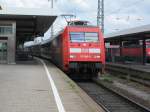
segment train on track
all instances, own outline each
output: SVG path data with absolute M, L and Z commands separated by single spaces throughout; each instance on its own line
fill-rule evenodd
M 64 71 L 68 73 L 70 72 L 85 73 L 89 72 L 88 73 L 92 74 L 92 77 L 99 72 L 103 72 L 104 71 L 105 63 L 105 53 L 104 38 L 102 33 L 99 27 L 87 25 L 89 24 L 85 21 L 70 21 L 67 26 L 55 36 L 53 37 L 48 40 L 44 41 L 39 44 L 31 45 L 33 46 L 28 47 L 32 53 L 32 55 L 49 59 L 58 66 Z
M 139 63 L 142 62 L 143 53 L 142 42 L 138 41 L 139 42 L 133 41 L 127 41 L 129 42 L 124 42 L 121 48 L 121 50 L 119 46 L 120 45 L 111 45 L 106 47 L 106 56 L 107 54 L 106 59 L 108 61 L 122 61 L 135 62 Z M 146 55 L 145 53 L 146 57 L 146 62 L 149 63 L 150 63 L 150 43 L 148 40 L 146 43 L 146 50 L 145 48 Z M 120 53 L 123 56 L 121 57 L 120 58 Z

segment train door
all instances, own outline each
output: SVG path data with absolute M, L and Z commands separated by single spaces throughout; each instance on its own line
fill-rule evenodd
M 7 62 L 7 42 L 1 42 L 0 40 L 0 64 L 8 63 Z

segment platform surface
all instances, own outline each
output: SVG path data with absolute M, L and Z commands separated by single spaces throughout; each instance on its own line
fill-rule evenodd
M 21 62 L 15 65 L 0 65 L 0 112 L 59 112 L 54 93 L 50 82 L 46 73 L 46 71 L 43 65 L 40 61 L 35 60 L 33 61 Z M 61 101 L 65 111 L 63 112 L 103 112 L 102 108 L 100 107 L 85 93 L 60 70 L 55 66 L 52 64 L 48 62 L 46 62 L 47 69 L 51 76 L 58 91 L 60 98 Z

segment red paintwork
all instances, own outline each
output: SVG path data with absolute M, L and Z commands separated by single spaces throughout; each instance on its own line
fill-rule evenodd
M 150 57 L 150 48 L 146 48 L 146 56 Z
M 61 40 L 62 45 L 60 49 L 61 49 L 61 54 L 59 54 L 63 57 L 61 59 L 63 66 L 62 66 L 64 71 L 67 71 L 68 69 L 69 63 L 72 62 L 98 62 L 104 64 L 105 64 L 105 53 L 104 42 L 104 38 L 99 28 L 97 27 L 91 27 L 87 26 L 89 27 L 81 26 L 82 27 L 78 26 L 67 26 L 63 32 L 62 33 L 60 37 L 56 37 L 58 38 L 62 38 L 62 42 Z M 99 38 L 100 42 L 92 43 L 93 42 L 84 43 L 80 43 L 76 42 L 72 43 L 70 42 L 70 38 L 69 33 L 71 32 L 98 32 L 99 36 Z M 90 48 L 94 48 L 102 50 L 100 54 L 93 53 L 89 53 L 88 50 L 87 51 L 84 49 L 89 49 Z M 70 53 L 70 48 L 80 48 L 82 49 L 81 53 Z M 73 59 L 69 57 L 71 56 L 69 55 L 73 55 L 72 54 L 76 55 L 76 58 Z M 98 58 L 94 58 L 94 56 L 101 56 Z M 86 44 L 86 46 L 83 45 Z M 84 57 L 87 56 L 89 57 Z M 54 53 L 53 55 L 55 55 Z
M 143 49 L 141 48 L 122 48 L 122 55 L 125 56 L 135 56 L 142 57 L 143 55 Z M 146 56 L 149 57 L 150 55 L 150 48 L 146 48 Z
M 135 56 L 142 57 L 143 52 L 142 48 L 122 48 L 122 55 L 125 56 Z
M 129 56 L 142 57 L 143 55 L 143 51 L 142 47 L 123 47 L 121 50 L 122 56 Z M 109 49 L 111 49 L 111 55 L 114 56 L 119 56 L 120 54 L 120 48 L 118 47 L 119 48 L 114 48 L 114 47 L 112 44 L 110 47 L 109 45 Z M 146 56 L 149 57 L 150 57 L 150 48 L 146 48 Z M 119 52 L 114 52 L 114 50 L 117 51 Z

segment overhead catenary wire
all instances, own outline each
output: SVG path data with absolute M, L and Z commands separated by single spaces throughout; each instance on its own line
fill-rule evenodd
M 113 14 L 116 14 L 124 10 L 128 9 L 128 11 L 131 7 L 135 6 L 140 3 L 146 1 L 144 0 L 138 0 L 134 2 L 129 4 L 125 4 L 124 1 L 121 6 L 119 6 L 121 7 L 116 10 L 112 11 L 105 15 Z M 108 12 L 107 10 L 106 12 Z M 128 1 L 128 3 L 129 3 L 129 2 Z
M 121 0 L 122 4 L 121 2 L 122 6 L 121 4 L 120 7 L 118 9 L 114 10 L 111 8 L 111 11 L 107 10 L 107 8 L 109 4 L 107 4 L 107 7 L 105 9 L 105 18 L 110 16 L 111 15 L 115 14 L 116 16 L 116 20 L 119 20 L 117 21 L 121 20 L 130 21 L 132 19 L 139 21 L 140 21 L 144 20 L 140 18 L 141 16 L 138 18 L 139 17 L 135 18 L 134 17 L 133 19 L 132 14 L 127 13 L 127 12 L 131 11 L 132 9 L 132 7 L 134 7 L 139 4 L 147 0 L 132 0 L 128 2 L 125 0 Z M 80 15 L 82 15 L 82 17 L 88 18 L 89 20 L 93 20 L 91 19 L 89 19 L 88 15 L 89 13 L 90 15 L 94 12 L 96 12 L 96 8 L 92 8 L 92 10 L 87 10 L 88 11 L 82 10 L 80 11 Z M 79 5 L 80 4 L 84 2 L 89 3 L 89 1 L 87 0 L 78 0 Z M 76 15 L 79 9 L 75 9 L 75 7 L 71 7 L 73 8 L 72 10 L 74 13 Z M 71 4 L 76 2 L 75 1 L 67 0 L 65 0 L 69 3 L 67 4 L 73 5 Z M 95 20 L 92 21 L 92 22 L 96 20 L 96 15 L 97 14 L 93 14 L 92 18 L 93 16 L 95 19 Z M 56 28 L 59 29 L 60 27 L 61 30 L 63 26 L 60 26 L 56 25 L 56 27 L 58 26 L 59 28 Z M 122 12 L 126 12 L 126 13 L 126 14 L 124 16 Z M 63 0 L 57 0 L 58 2 Z M 117 1 L 115 2 L 119 2 L 121 1 Z M 104 0 L 105 2 L 107 1 L 105 0 Z M 122 15 L 119 14 L 122 13 Z M 80 5 L 76 6 L 77 7 Z M 90 6 L 89 4 L 88 6 Z M 90 9 L 90 7 L 88 8 Z M 120 17 L 117 17 L 118 16 Z
M 112 11 L 108 13 L 107 12 L 109 11 L 106 11 L 105 17 L 109 17 L 111 15 L 115 15 L 116 16 L 116 20 L 118 21 L 124 19 L 124 21 L 130 21 L 130 19 L 131 19 L 133 15 L 128 12 L 131 11 L 132 7 L 134 7 L 142 2 L 146 1 L 144 0 L 138 0 L 136 1 L 131 3 L 131 1 L 129 5 L 129 2 L 124 1 L 120 7 L 121 8 L 119 8 L 116 10 Z M 140 16 L 141 18 L 141 14 L 139 17 L 133 19 L 136 19 L 138 21 L 142 21 L 143 20 L 143 16 L 141 19 Z M 125 16 L 121 15 L 120 13 L 124 11 L 125 13 L 126 11 Z M 118 17 L 119 16 L 121 17 Z

